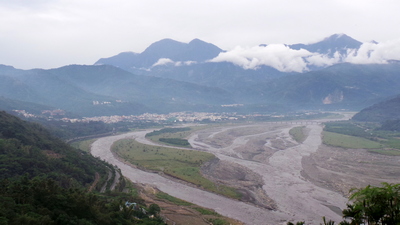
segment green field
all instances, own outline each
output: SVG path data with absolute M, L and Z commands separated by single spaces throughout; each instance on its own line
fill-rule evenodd
M 305 142 L 304 141 L 307 137 L 306 133 L 304 129 L 305 129 L 305 126 L 300 126 L 302 127 L 295 127 L 290 130 L 289 133 L 293 138 L 294 139 L 299 143 Z
M 381 130 L 379 124 L 375 123 L 369 123 L 342 121 L 337 122 L 331 122 L 325 124 L 324 133 L 324 143 L 333 146 L 341 147 L 346 148 L 360 148 L 369 149 L 368 151 L 372 153 L 384 154 L 385 155 L 396 156 L 400 155 L 400 137 L 400 133 L 396 132 Z
M 347 135 L 330 132 L 324 131 L 323 134 L 323 143 L 332 146 L 345 148 L 354 149 L 377 149 L 385 147 L 381 143 L 369 140 L 364 138 Z
M 224 195 L 233 198 L 238 199 L 242 196 L 234 189 L 223 185 L 218 185 L 207 179 L 201 175 L 200 168 L 202 164 L 215 158 L 213 154 L 191 150 L 185 150 L 163 147 L 157 146 L 153 146 L 142 144 L 134 140 L 126 139 L 115 142 L 112 148 L 120 157 L 126 159 L 131 163 L 140 167 L 143 168 L 155 171 L 161 171 L 169 175 L 186 181 L 210 191 Z

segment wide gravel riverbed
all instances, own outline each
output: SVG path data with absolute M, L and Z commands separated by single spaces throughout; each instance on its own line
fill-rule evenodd
M 141 131 L 100 138 L 92 144 L 91 153 L 96 156 L 120 168 L 123 175 L 134 182 L 153 185 L 162 191 L 174 196 L 204 207 L 211 208 L 223 215 L 242 221 L 247 224 L 285 224 L 288 220 L 305 221 L 310 224 L 321 224 L 322 216 L 340 222 L 341 216 L 336 212 L 345 207 L 347 199 L 335 192 L 317 186 L 301 177 L 302 166 L 301 162 L 302 157 L 317 151 L 321 141 L 322 126 L 317 124 L 306 125 L 310 130 L 308 137 L 302 144 L 279 151 L 273 154 L 266 163 L 262 163 L 229 156 L 219 149 L 206 144 L 194 134 L 188 141 L 199 149 L 213 153 L 219 158 L 245 166 L 262 176 L 265 183 L 263 188 L 269 196 L 277 203 L 278 209 L 273 211 L 261 208 L 242 202 L 234 200 L 188 186 L 181 183 L 172 181 L 155 173 L 145 172 L 134 168 L 116 159 L 110 151 L 111 146 L 115 141 L 126 138 L 133 138 L 141 142 L 152 144 L 143 137 L 148 131 Z M 246 144 L 242 141 L 234 141 L 232 146 L 224 147 L 233 149 L 240 144 Z M 208 136 L 212 137 L 220 131 L 213 129 Z M 289 128 L 282 129 L 282 135 L 288 135 Z M 243 136 L 237 138 L 243 139 Z

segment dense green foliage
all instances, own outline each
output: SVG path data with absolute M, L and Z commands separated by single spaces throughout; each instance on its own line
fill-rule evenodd
M 60 140 L 51 136 L 42 126 L 22 121 L 15 117 L 0 111 L 0 179 L 11 178 L 27 174 L 30 179 L 36 176 L 45 176 L 56 180 L 66 185 L 76 182 L 85 185 L 94 181 L 95 173 L 106 174 L 106 170 L 104 166 L 104 162 L 97 160 L 90 155 L 74 149 L 70 147 Z
M 177 146 L 188 147 L 190 147 L 190 142 L 189 144 L 188 140 L 179 138 L 159 138 L 160 143 L 161 142 L 165 142 L 165 143 Z
M 352 194 L 349 198 L 352 203 L 347 204 L 347 209 L 342 210 L 343 218 L 347 219 L 337 223 L 340 225 L 359 225 L 363 224 L 376 225 L 396 225 L 400 224 L 400 184 L 394 184 L 382 183 L 382 187 L 373 187 L 369 185 L 367 187 L 359 189 L 354 189 Z M 322 217 L 324 225 L 335 225 L 335 222 Z M 287 225 L 295 225 L 291 222 L 288 222 Z M 304 224 L 304 222 L 298 222 L 295 224 Z
M 380 129 L 380 130 L 384 130 L 391 131 L 400 132 L 400 121 L 399 119 L 397 120 L 388 120 L 383 123 Z
M 175 133 L 179 132 L 188 131 L 192 129 L 188 127 L 184 127 L 182 128 L 164 128 L 160 130 L 156 130 L 152 132 L 146 134 L 146 137 L 154 136 L 167 133 Z
M 289 134 L 299 143 L 301 143 L 305 140 L 307 136 L 305 132 L 305 127 L 303 126 L 299 127 L 295 127 L 289 130 Z
M 10 180 L 6 179 L 0 180 L 0 224 L 44 224 L 48 225 L 53 224 L 82 224 L 86 225 L 95 224 L 124 224 L 128 225 L 133 224 L 164 224 L 159 218 L 154 219 L 150 219 L 143 212 L 125 206 L 124 201 L 128 200 L 143 204 L 142 200 L 133 197 L 127 194 L 120 193 L 119 196 L 114 197 L 89 193 L 86 190 L 77 188 L 62 188 L 54 179 L 40 178 L 29 179 L 26 176 L 19 179 Z M 133 219 L 133 216 L 140 219 L 140 220 Z
M 383 187 L 376 187 L 368 186 L 364 188 L 355 190 L 355 192 L 350 196 L 350 200 L 355 201 L 351 204 L 348 204 L 347 209 L 343 210 L 343 214 L 345 218 L 351 219 L 354 224 L 372 224 L 391 225 L 400 224 L 400 184 L 393 184 L 383 183 Z
M 97 224 L 164 224 L 160 218 L 151 219 L 140 209 L 145 206 L 143 201 L 131 194 L 115 192 L 107 194 L 100 194 L 96 192 L 105 184 L 100 177 L 107 177 L 112 166 L 84 152 L 74 149 L 58 139 L 53 137 L 40 125 L 26 122 L 4 112 L 0 112 L 0 225 L 35 224 L 80 224 L 84 225 Z M 124 201 L 133 201 L 139 204 L 139 208 L 126 207 Z M 152 205 L 152 211 L 158 211 L 156 207 Z

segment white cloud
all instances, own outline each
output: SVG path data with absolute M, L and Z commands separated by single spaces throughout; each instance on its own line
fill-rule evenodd
M 365 43 L 357 50 L 349 51 L 345 61 L 350 63 L 357 64 L 367 64 L 374 63 L 381 64 L 386 63 L 390 60 L 400 60 L 400 39 L 394 40 L 381 43 Z
M 263 65 L 272 67 L 283 72 L 303 72 L 308 71 L 309 66 L 325 67 L 333 65 L 338 63 L 345 62 L 356 64 L 384 64 L 391 60 L 400 60 L 400 39 L 378 43 L 363 43 L 359 49 L 349 49 L 347 54 L 342 55 L 336 51 L 332 58 L 328 55 L 324 55 L 317 53 L 312 53 L 303 49 L 297 50 L 291 49 L 287 46 L 282 44 L 276 44 L 265 46 L 259 46 L 248 48 L 244 48 L 239 46 L 229 51 L 221 53 L 215 58 L 209 61 L 214 62 L 220 62 L 224 61 L 233 63 L 246 69 L 256 69 Z
M 195 61 L 177 61 L 176 63 L 175 61 L 175 66 L 182 66 L 183 65 L 187 66 L 198 63 Z
M 259 46 L 248 48 L 244 48 L 239 46 L 230 51 L 225 52 L 221 53 L 215 58 L 209 61 L 214 62 L 220 62 L 224 61 L 231 62 L 244 68 L 245 69 L 256 69 L 263 65 L 272 67 L 280 71 L 287 72 L 302 72 L 307 70 L 307 63 L 304 59 L 304 57 L 312 56 L 312 53 L 304 49 L 296 50 L 291 49 L 287 46 L 282 44 L 272 44 L 265 46 Z
M 400 37 L 400 30 L 394 29 L 398 25 L 400 0 L 385 0 L 384 3 L 375 0 L 331 1 L 309 0 L 299 1 L 286 0 L 278 1 L 266 0 L 230 1 L 228 5 L 226 0 L 212 0 L 196 1 L 168 0 L 160 1 L 156 0 L 140 1 L 118 0 L 111 1 L 103 0 L 38 0 L 20 1 L 0 0 L 0 20 L 6 22 L 0 23 L 0 64 L 10 64 L 19 68 L 51 68 L 71 64 L 92 64 L 100 58 L 112 56 L 124 51 L 140 52 L 156 41 L 166 38 L 187 42 L 196 38 L 210 42 L 223 49 L 230 49 L 235 45 L 252 46 L 264 43 L 309 43 L 335 33 L 345 33 L 361 41 L 373 39 L 383 41 Z M 255 58 L 252 65 L 260 63 L 259 58 Z
M 152 65 L 152 67 L 163 65 L 172 64 L 174 63 L 174 61 L 168 58 L 160 58 L 157 62 Z
M 341 60 L 342 56 L 337 52 L 335 52 L 334 55 L 334 57 L 330 57 L 327 55 L 318 54 L 316 53 L 306 58 L 306 60 L 308 63 L 308 65 L 314 65 L 320 67 L 330 66 L 337 63 L 341 62 Z

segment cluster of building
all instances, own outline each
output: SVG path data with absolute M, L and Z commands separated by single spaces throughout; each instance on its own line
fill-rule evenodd
M 175 113 L 163 114 L 157 114 L 147 113 L 139 115 L 120 116 L 116 115 L 110 116 L 86 117 L 81 119 L 73 119 L 63 118 L 62 120 L 67 122 L 80 122 L 101 121 L 105 123 L 131 122 L 139 121 L 158 122 L 160 123 L 165 122 L 198 122 L 206 120 L 209 121 L 235 120 L 243 117 L 230 112 L 230 114 L 224 113 L 216 113 L 194 112 L 173 112 Z
M 161 114 L 147 113 L 139 115 L 124 115 L 102 116 L 78 118 L 71 118 L 65 117 L 56 119 L 66 122 L 76 123 L 77 122 L 83 122 L 100 121 L 106 123 L 131 122 L 135 122 L 139 121 L 150 122 L 162 123 L 167 122 L 191 122 L 212 121 L 237 120 L 241 118 L 245 118 L 245 116 L 239 115 L 235 113 L 218 113 L 196 112 L 175 112 L 173 113 L 165 114 Z M 55 115 L 64 115 L 65 112 L 62 110 L 46 110 L 42 112 L 42 115 L 49 116 L 50 118 Z M 34 118 L 40 116 L 33 114 L 29 113 L 24 110 L 15 110 L 13 111 L 24 117 L 29 118 Z

